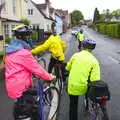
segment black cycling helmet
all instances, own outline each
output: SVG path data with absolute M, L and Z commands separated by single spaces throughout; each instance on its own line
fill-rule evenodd
M 19 25 L 14 28 L 13 28 L 12 32 L 13 31 L 15 36 L 22 39 L 22 38 L 26 38 L 26 37 L 31 35 L 32 34 L 32 30 L 31 27 L 30 27 L 26 25 L 22 25 L 24 24 L 20 25 Z
M 83 47 L 84 48 L 93 50 L 93 48 L 94 50 L 96 46 L 96 42 L 90 39 L 86 38 L 87 39 L 84 39 L 81 43 Z

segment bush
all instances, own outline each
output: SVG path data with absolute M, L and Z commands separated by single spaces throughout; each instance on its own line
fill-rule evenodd
M 34 31 L 32 33 L 31 39 L 32 37 L 32 40 L 38 41 L 38 32 Z
M 0 51 L 0 64 L 2 60 L 4 55 L 4 51 Z
M 9 44 L 11 40 L 8 36 L 5 36 L 5 43 Z
M 116 38 L 120 38 L 120 23 L 118 22 L 109 22 L 111 23 L 105 22 L 107 23 L 102 23 L 96 24 L 96 27 L 99 32 L 103 34 L 105 34 L 111 37 Z

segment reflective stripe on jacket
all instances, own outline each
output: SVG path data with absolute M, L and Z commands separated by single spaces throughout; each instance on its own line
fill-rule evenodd
M 91 71 L 91 75 L 90 79 L 91 81 L 95 81 L 100 80 L 100 67 L 98 62 L 96 58 L 89 52 L 85 50 L 80 51 L 82 52 L 76 53 L 71 57 L 71 58 L 67 64 L 66 69 L 70 72 L 68 80 L 68 94 L 75 95 L 81 95 L 85 93 L 86 93 L 87 90 L 87 86 L 88 82 L 87 82 L 90 71 Z M 91 70 L 92 68 L 92 72 Z
M 34 55 L 35 54 L 43 51 L 48 50 L 51 52 L 53 58 L 57 59 L 58 57 L 58 60 L 63 61 L 65 59 L 64 52 L 66 48 L 66 45 L 64 41 L 62 40 L 61 39 L 59 35 L 54 36 L 52 35 L 47 39 L 49 40 L 46 40 L 44 44 L 40 45 L 31 51 Z

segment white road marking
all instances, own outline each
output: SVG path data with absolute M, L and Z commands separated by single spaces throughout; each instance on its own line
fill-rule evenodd
M 114 63 L 119 64 L 120 62 L 114 58 L 110 56 L 108 56 L 108 59 L 112 60 Z

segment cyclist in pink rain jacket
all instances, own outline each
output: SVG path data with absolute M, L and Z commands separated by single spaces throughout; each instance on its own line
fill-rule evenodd
M 31 53 L 29 45 L 27 42 L 27 39 L 28 41 L 30 34 L 31 36 L 32 30 L 27 26 L 23 25 L 19 25 L 13 29 L 13 31 L 17 39 L 10 42 L 12 43 L 6 48 L 5 63 L 5 79 L 7 92 L 9 97 L 13 99 L 16 99 L 21 97 L 23 92 L 27 89 L 32 86 L 32 74 L 34 74 L 38 76 L 38 77 L 48 81 L 52 80 L 55 76 L 52 76 L 54 75 L 48 73 L 45 69 L 40 66 L 34 58 Z

